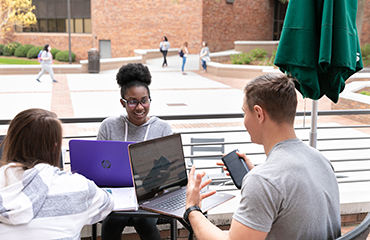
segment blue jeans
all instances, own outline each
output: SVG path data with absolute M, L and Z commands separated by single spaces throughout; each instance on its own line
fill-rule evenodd
M 206 66 L 206 61 L 202 59 L 202 66 L 204 70 L 205 71 L 206 71 L 207 65 Z
M 182 72 L 184 72 L 184 68 L 186 61 L 186 57 L 183 57 L 182 70 Z

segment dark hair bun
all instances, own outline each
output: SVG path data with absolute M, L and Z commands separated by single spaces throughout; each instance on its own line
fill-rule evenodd
M 149 70 L 148 67 L 140 63 L 130 63 L 122 66 L 119 70 L 116 76 L 117 84 L 121 87 L 130 85 L 130 83 L 135 82 L 140 82 L 149 86 L 151 83 L 151 75 Z

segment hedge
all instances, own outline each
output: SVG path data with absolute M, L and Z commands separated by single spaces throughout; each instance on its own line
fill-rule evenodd
M 2 44 L 0 44 L 0 55 L 4 54 L 3 53 L 3 49 L 4 45 Z
M 63 51 L 61 51 L 56 54 L 55 59 L 59 61 L 69 62 L 69 51 L 67 50 Z M 72 57 L 72 61 L 75 61 L 76 53 L 75 55 L 72 51 L 71 53 Z
M 28 54 L 28 52 L 31 48 L 36 47 L 34 45 L 30 44 L 24 44 L 26 45 L 22 45 L 26 48 L 27 52 Z
M 53 56 L 54 59 L 55 57 L 58 52 L 60 52 L 60 50 L 55 48 L 52 48 L 50 51 Z
M 368 43 L 362 46 L 361 47 L 361 52 L 363 63 L 363 64 L 365 67 L 370 66 L 370 44 Z
M 32 58 L 37 58 L 38 54 L 41 51 L 39 50 L 43 50 L 45 48 L 42 46 L 37 46 L 33 47 L 29 50 L 27 54 L 27 58 L 31 59 Z
M 18 57 L 25 57 L 27 53 L 26 50 L 26 48 L 22 45 L 18 47 L 15 52 L 14 55 Z
M 22 45 L 17 48 L 14 54 L 15 56 L 20 57 L 26 57 L 29 50 L 34 47 L 34 45 L 28 44 L 24 45 Z
M 21 44 L 17 42 L 13 42 L 6 44 L 3 49 L 3 55 L 6 56 L 10 56 L 14 55 L 16 49 L 20 46 L 21 46 Z

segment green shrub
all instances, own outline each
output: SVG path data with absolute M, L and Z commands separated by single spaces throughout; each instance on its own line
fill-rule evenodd
M 4 45 L 2 44 L 0 44 L 0 55 L 3 55 L 3 49 Z
M 361 91 L 360 94 L 368 96 L 370 96 L 370 92 L 365 91 Z
M 24 45 L 22 45 L 17 48 L 14 54 L 15 56 L 20 57 L 26 57 L 29 50 L 33 47 L 34 47 L 34 45 L 28 44 Z
M 56 54 L 55 59 L 59 61 L 69 62 L 69 51 L 67 50 L 63 51 L 61 51 Z M 75 55 L 72 51 L 71 53 L 72 61 L 75 61 L 76 53 Z
M 275 50 L 271 53 L 271 57 L 268 57 L 268 52 L 264 49 L 257 48 L 252 50 L 248 53 L 234 54 L 230 56 L 232 65 L 233 64 L 249 64 L 260 65 L 273 66 L 277 50 Z
M 15 51 L 14 55 L 18 57 L 25 57 L 27 53 L 26 50 L 26 48 L 22 45 L 23 46 L 19 46 Z
M 233 54 L 229 57 L 231 57 L 231 63 L 234 64 L 243 64 L 242 58 L 242 54 Z
M 54 58 L 55 58 L 56 54 L 61 51 L 58 49 L 52 48 L 50 51 Z M 69 60 L 68 59 L 68 61 L 69 61 Z
M 363 57 L 364 58 L 368 56 L 370 57 L 370 43 L 368 43 L 362 46 L 361 47 L 361 53 Z
M 254 60 L 262 60 L 267 57 L 268 53 L 265 49 L 256 48 L 256 49 L 251 50 L 249 53 Z
M 25 48 L 27 52 L 27 54 L 29 50 L 35 46 L 31 44 L 26 44 L 22 46 L 26 47 Z
M 14 55 L 16 49 L 20 46 L 21 46 L 21 44 L 17 42 L 13 42 L 6 44 L 3 49 L 3 55 L 6 56 L 10 56 Z
M 249 53 L 245 54 L 246 53 L 243 53 L 239 54 L 235 54 L 231 55 L 231 63 L 234 64 L 249 64 L 251 63 L 253 59 L 251 55 Z
M 362 46 L 361 47 L 361 52 L 363 61 L 363 65 L 366 66 L 370 66 L 370 43 L 368 43 Z
M 32 47 L 27 53 L 27 58 L 31 59 L 32 58 L 37 58 L 38 54 L 41 51 L 39 50 L 43 50 L 45 48 L 42 46 L 34 46 L 36 47 Z

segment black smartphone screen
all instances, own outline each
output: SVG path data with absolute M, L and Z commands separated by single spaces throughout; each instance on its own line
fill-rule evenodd
M 222 160 L 227 168 L 233 181 L 235 185 L 238 189 L 241 189 L 242 183 L 242 181 L 244 177 L 249 171 L 249 169 L 246 164 L 244 160 L 244 159 L 241 158 L 235 153 L 239 150 L 234 150 L 228 154 L 223 157 Z

